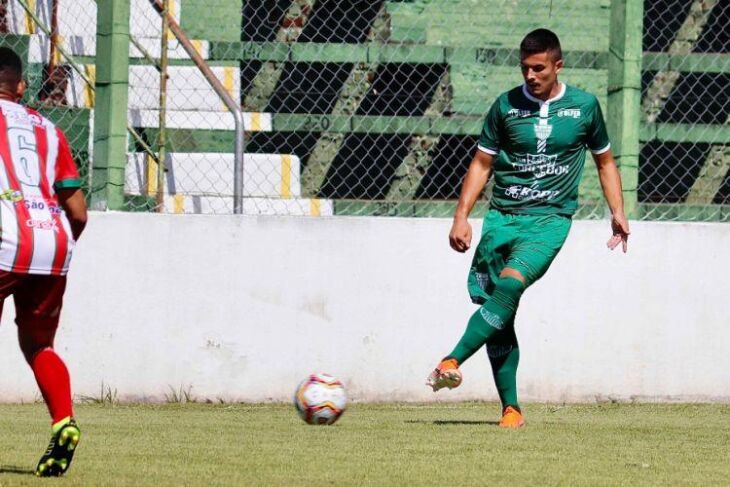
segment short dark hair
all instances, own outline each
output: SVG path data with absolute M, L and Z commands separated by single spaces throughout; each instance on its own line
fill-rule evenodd
M 522 57 L 529 55 L 541 53 L 545 52 L 549 52 L 553 54 L 554 60 L 558 60 L 562 59 L 562 52 L 559 39 L 555 33 L 547 29 L 540 28 L 530 32 L 525 36 L 520 45 L 520 53 Z
M 15 51 L 7 47 L 0 47 L 0 82 L 18 82 L 22 80 L 22 60 Z

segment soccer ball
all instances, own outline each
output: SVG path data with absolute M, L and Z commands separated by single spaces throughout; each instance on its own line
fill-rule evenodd
M 347 400 L 346 393 L 342 382 L 330 375 L 322 373 L 316 373 L 309 376 L 297 386 L 294 401 L 295 406 L 301 418 L 308 424 L 332 424 L 341 416 L 345 409 Z

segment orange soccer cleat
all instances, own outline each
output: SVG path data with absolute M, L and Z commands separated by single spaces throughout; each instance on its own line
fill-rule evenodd
M 523 427 L 525 423 L 524 417 L 519 410 L 512 406 L 508 406 L 503 410 L 503 414 L 499 426 L 503 428 L 517 429 Z
M 433 390 L 435 392 L 442 388 L 447 387 L 450 389 L 457 387 L 462 383 L 462 375 L 458 368 L 458 364 L 456 359 L 444 359 L 439 364 L 431 373 L 426 380 L 426 385 L 430 386 Z

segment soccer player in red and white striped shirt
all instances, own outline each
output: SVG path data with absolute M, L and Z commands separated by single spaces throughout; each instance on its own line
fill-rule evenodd
M 19 104 L 26 86 L 22 78 L 22 63 L 17 54 L 9 48 L 0 48 L 0 313 L 5 298 L 13 294 L 16 308 L 16 321 L 20 347 L 33 372 L 52 419 L 52 437 L 48 449 L 39 462 L 35 474 L 41 476 L 59 476 L 68 469 L 81 433 L 73 416 L 69 373 L 64 363 L 53 348 L 72 250 L 86 223 L 87 213 L 85 199 L 80 188 L 81 182 L 65 136 L 54 124 L 31 109 Z

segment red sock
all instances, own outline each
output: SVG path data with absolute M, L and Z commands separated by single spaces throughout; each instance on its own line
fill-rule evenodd
M 33 371 L 38 385 L 48 408 L 54 424 L 63 419 L 73 415 L 69 373 L 62 359 L 50 348 L 45 348 L 36 354 L 31 362 L 31 367 Z

